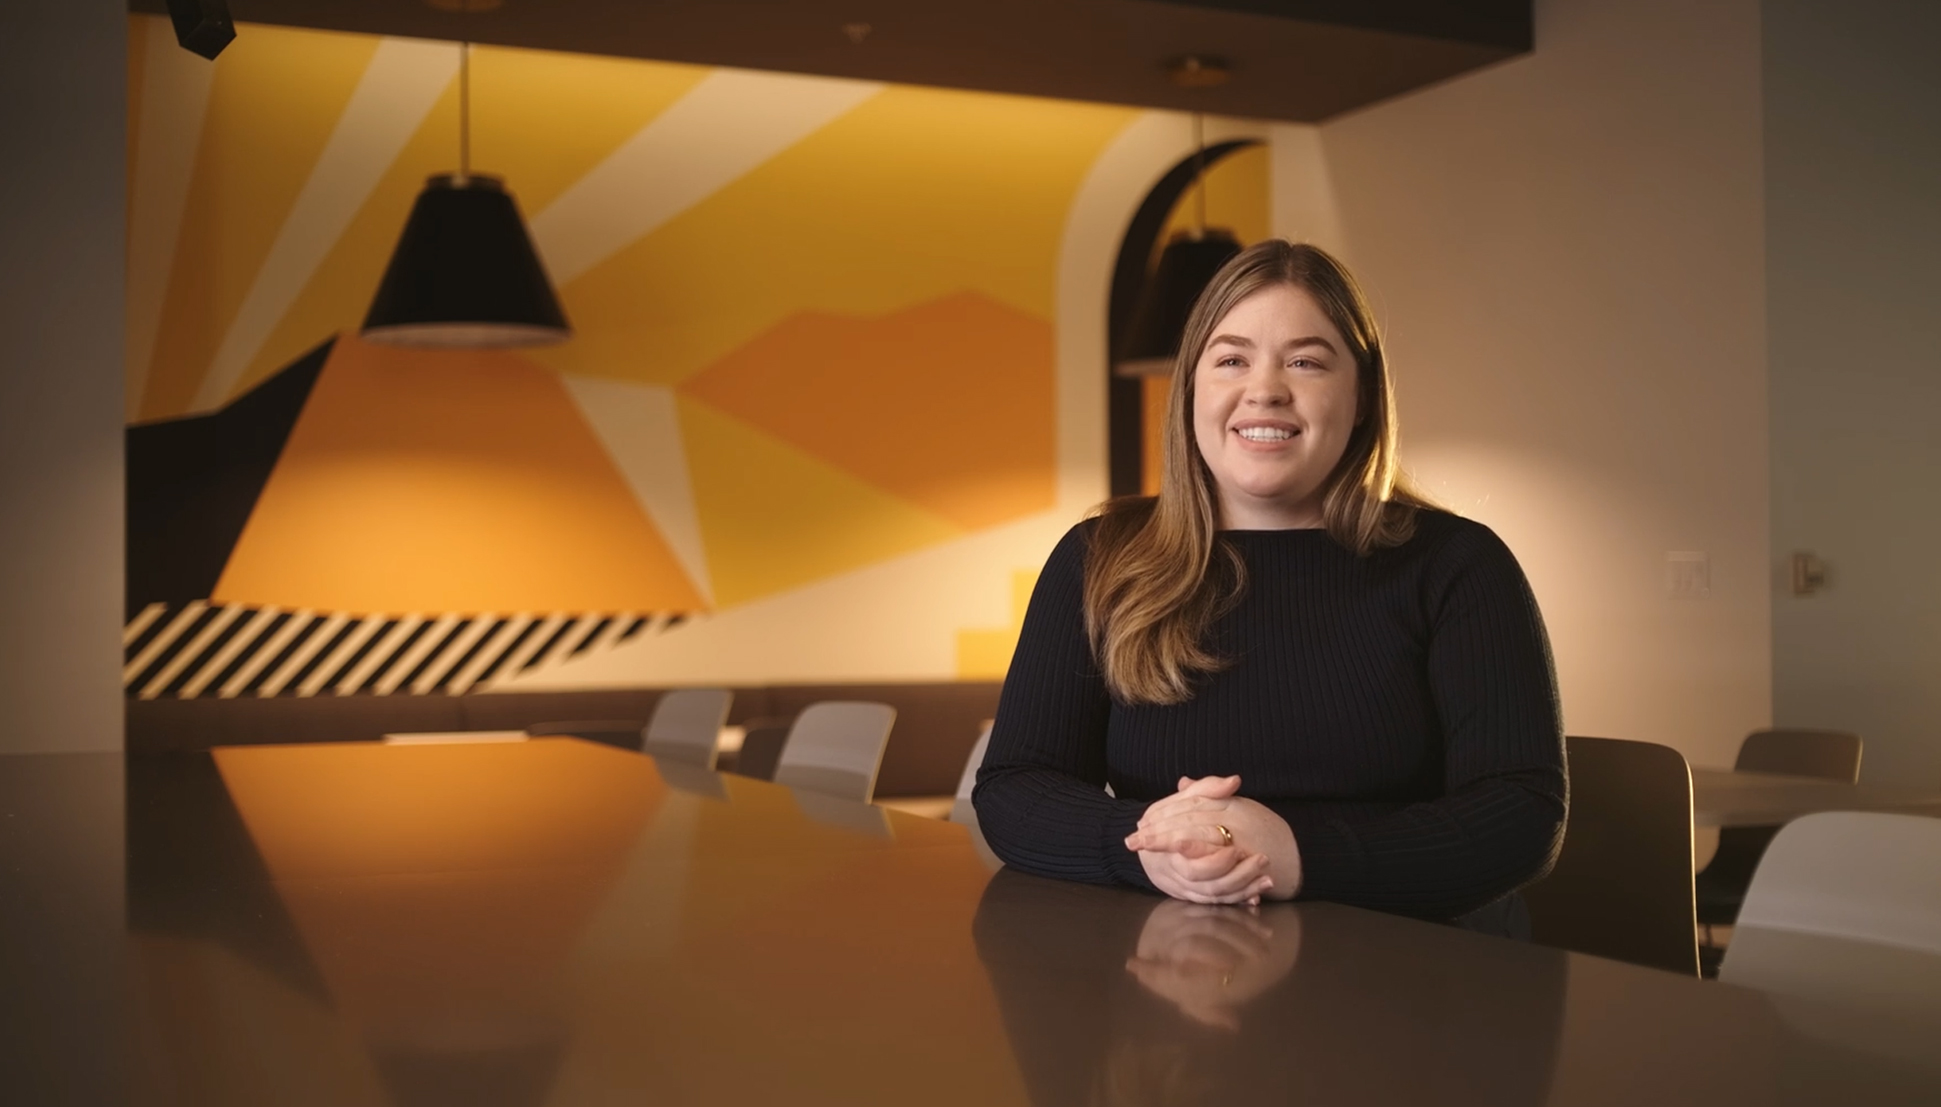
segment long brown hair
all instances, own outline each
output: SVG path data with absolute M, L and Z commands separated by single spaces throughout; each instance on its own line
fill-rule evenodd
M 1217 490 L 1193 434 L 1193 401 L 1197 366 L 1216 325 L 1243 300 L 1270 286 L 1288 285 L 1309 293 L 1349 346 L 1357 369 L 1357 424 L 1322 492 L 1323 527 L 1335 541 L 1361 555 L 1406 542 L 1413 532 L 1414 511 L 1428 504 L 1403 482 L 1396 461 L 1397 431 L 1391 385 L 1379 333 L 1360 287 L 1339 260 L 1316 246 L 1269 239 L 1239 253 L 1217 273 L 1189 315 L 1174 370 L 1164 431 L 1161 483 L 1157 497 L 1127 497 L 1101 505 L 1086 565 L 1084 609 L 1092 650 L 1113 695 L 1131 704 L 1176 704 L 1191 698 L 1193 677 L 1224 666 L 1204 643 L 1210 626 L 1245 591 L 1245 566 L 1231 547 L 1216 538 L 1219 525 Z

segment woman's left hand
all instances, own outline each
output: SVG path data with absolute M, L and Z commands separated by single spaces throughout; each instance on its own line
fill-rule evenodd
M 1176 853 L 1186 857 L 1199 857 L 1231 844 L 1266 857 L 1273 884 L 1265 898 L 1280 900 L 1292 899 L 1301 887 L 1301 867 L 1298 847 L 1289 825 L 1265 805 L 1238 795 L 1239 776 L 1219 778 L 1181 778 L 1178 792 L 1151 804 L 1125 845 L 1132 850 Z M 1222 826 L 1231 836 L 1231 843 L 1221 831 Z

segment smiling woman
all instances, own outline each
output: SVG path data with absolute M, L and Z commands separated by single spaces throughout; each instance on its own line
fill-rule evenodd
M 1112 501 L 1065 537 L 1038 578 L 974 797 L 984 835 L 1005 862 L 1042 875 L 1144 886 L 1193 903 L 1242 903 L 1301 896 L 1449 920 L 1498 903 L 1549 869 L 1566 808 L 1560 713 L 1543 620 L 1516 560 L 1489 529 L 1433 508 L 1397 482 L 1394 407 L 1378 330 L 1353 279 L 1335 258 L 1314 247 L 1269 240 L 1238 255 L 1214 278 L 1188 320 L 1169 400 L 1160 494 Z M 1492 911 L 1495 929 L 1516 930 L 1512 902 Z

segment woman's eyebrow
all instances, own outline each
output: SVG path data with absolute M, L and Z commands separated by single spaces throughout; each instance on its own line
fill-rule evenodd
M 1215 335 L 1208 343 L 1209 346 L 1221 344 L 1233 345 L 1251 349 L 1255 344 L 1249 339 L 1240 336 L 1229 334 Z
M 1290 341 L 1286 346 L 1287 349 L 1297 349 L 1310 346 L 1318 346 L 1333 354 L 1339 353 L 1336 347 L 1324 337 L 1318 336 L 1308 336 Z

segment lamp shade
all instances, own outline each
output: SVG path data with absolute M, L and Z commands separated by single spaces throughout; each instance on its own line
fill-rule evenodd
M 415 203 L 365 319 L 361 334 L 368 340 L 410 346 L 480 348 L 544 345 L 565 340 L 571 332 L 513 198 L 496 177 L 440 175 L 431 177 Z
M 1175 236 L 1163 249 L 1156 269 L 1145 282 L 1121 339 L 1113 373 L 1123 377 L 1167 376 L 1173 372 L 1184 328 L 1193 305 L 1221 267 L 1241 250 L 1240 242 L 1227 230 L 1209 228 L 1197 235 L 1183 233 Z

